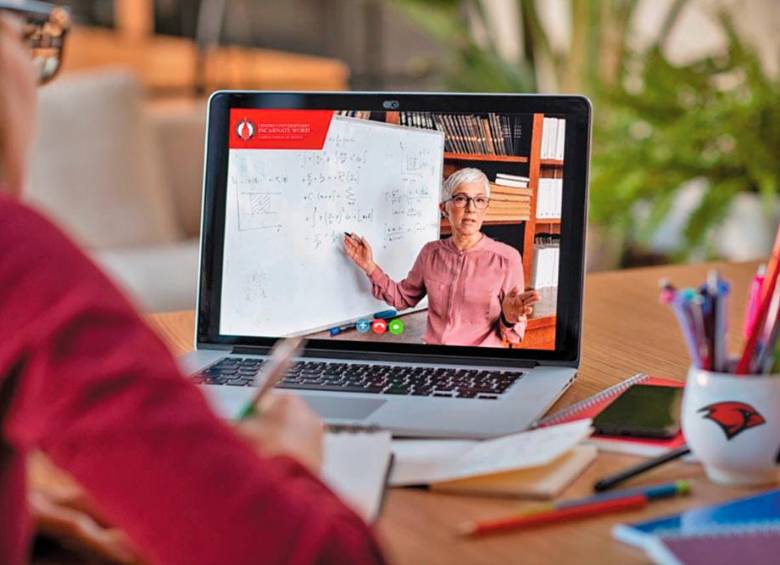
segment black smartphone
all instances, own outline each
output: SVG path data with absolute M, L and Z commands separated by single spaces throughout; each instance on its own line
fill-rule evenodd
M 614 436 L 626 436 L 665 439 L 672 437 L 680 431 L 682 388 L 645 385 L 633 385 L 596 416 L 593 422 L 596 433 Z

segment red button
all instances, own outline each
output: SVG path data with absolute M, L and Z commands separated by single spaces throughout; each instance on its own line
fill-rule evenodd
M 382 319 L 374 319 L 371 326 L 373 332 L 377 334 L 384 334 L 387 330 L 387 322 Z

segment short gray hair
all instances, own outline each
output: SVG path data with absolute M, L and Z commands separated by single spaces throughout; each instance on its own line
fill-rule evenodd
M 462 184 L 471 183 L 483 183 L 486 196 L 490 198 L 490 183 L 488 177 L 480 170 L 476 168 L 464 168 L 458 170 L 450 175 L 444 182 L 442 188 L 442 202 L 451 198 L 456 188 Z

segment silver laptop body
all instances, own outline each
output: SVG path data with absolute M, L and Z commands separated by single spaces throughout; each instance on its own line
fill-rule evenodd
M 284 93 L 220 91 L 211 96 L 207 124 L 200 267 L 195 343 L 196 349 L 180 360 L 187 374 L 196 374 L 226 359 L 263 360 L 274 340 L 221 335 L 218 328 L 218 302 L 222 289 L 215 272 L 219 265 L 219 230 L 224 229 L 224 212 L 220 212 L 219 193 L 225 191 L 226 133 L 231 126 L 228 116 L 231 108 L 298 108 L 413 109 L 417 111 L 444 112 L 467 111 L 497 113 L 510 106 L 514 113 L 555 114 L 567 120 L 564 200 L 561 227 L 561 257 L 555 351 L 513 350 L 497 352 L 491 348 L 438 347 L 430 355 L 417 346 L 413 351 L 386 351 L 349 350 L 320 339 L 308 346 L 301 361 L 394 367 L 431 367 L 456 370 L 496 371 L 520 374 L 514 385 L 494 399 L 401 395 L 379 393 L 306 390 L 289 390 L 301 396 L 329 424 L 386 428 L 398 436 L 452 438 L 486 438 L 521 431 L 545 413 L 574 380 L 579 362 L 582 309 L 584 234 L 590 130 L 590 106 L 586 98 L 571 96 L 480 95 L 372 93 Z M 252 386 L 200 385 L 216 411 L 226 418 L 233 417 L 254 392 Z

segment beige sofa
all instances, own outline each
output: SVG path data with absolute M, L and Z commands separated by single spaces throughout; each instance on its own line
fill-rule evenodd
M 48 214 L 79 242 L 119 284 L 141 308 L 147 311 L 163 311 L 194 308 L 196 290 L 205 108 L 203 104 L 154 108 L 145 103 L 140 85 L 133 75 L 122 69 L 87 74 L 66 76 L 41 90 L 37 137 L 32 156 L 26 196 L 29 202 Z

